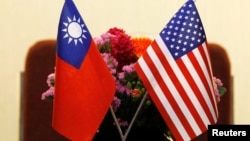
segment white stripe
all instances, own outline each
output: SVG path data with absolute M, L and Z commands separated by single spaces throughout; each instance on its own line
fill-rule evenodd
M 148 51 L 149 55 L 154 61 L 154 63 L 156 66 L 165 84 L 169 88 L 170 92 L 171 93 L 182 112 L 185 116 L 186 117 L 190 117 L 187 119 L 189 123 L 193 129 L 197 129 L 198 130 L 194 130 L 195 134 L 199 134 L 201 131 L 195 120 L 190 112 L 190 111 L 187 107 L 187 106 L 183 100 L 180 95 L 181 95 L 178 91 L 173 82 L 164 68 L 164 67 L 152 48 L 151 47 Z M 156 94 L 158 94 L 157 91 Z M 166 106 L 165 108 L 167 108 Z
M 210 59 L 212 58 L 210 58 L 206 44 L 206 43 L 205 41 L 202 45 L 204 51 L 207 59 L 208 59 L 210 72 L 212 73 L 211 60 Z
M 145 75 L 150 82 L 151 87 L 152 87 L 159 98 L 160 101 L 166 111 L 174 123 L 174 124 L 177 128 L 177 129 L 182 137 L 184 138 L 182 139 L 190 139 L 190 138 L 180 121 L 169 102 L 166 98 L 163 92 L 157 83 L 157 82 L 151 71 L 143 58 L 140 58 L 138 61 L 138 63 L 143 71 Z M 151 46 L 147 48 L 151 48 Z
M 211 73 L 212 78 L 213 77 L 213 73 L 211 64 L 211 60 L 210 59 L 212 58 L 210 58 L 206 44 L 206 43 L 205 41 L 202 45 L 202 47 L 205 49 L 203 49 L 205 53 L 206 57 L 207 58 L 208 58 L 209 65 L 209 69 Z M 213 94 L 213 101 L 216 105 L 217 103 L 216 100 L 213 87 L 212 85 L 212 89 L 211 87 Z M 215 111 L 216 109 L 216 113 L 218 116 L 218 110 L 217 105 L 216 106 L 215 109 L 216 107 Z M 216 123 L 217 121 L 219 119 L 216 119 Z
M 187 56 L 183 56 L 183 58 L 182 58 L 184 63 L 187 67 L 187 68 L 190 73 L 192 77 L 195 81 L 198 87 L 198 88 L 206 102 L 206 105 L 209 105 L 208 99 L 209 100 L 208 94 L 201 80 L 200 79 L 200 78 L 197 74 L 196 69 L 195 71 L 194 67 Z M 201 114 L 201 117 L 205 125 L 210 124 L 211 124 L 208 118 L 206 113 L 205 113 L 203 108 L 202 107 L 202 106 L 197 107 L 198 112 Z M 200 102 L 199 103 L 200 105 Z
M 181 71 L 175 61 L 172 57 L 168 57 L 166 56 L 171 56 L 170 52 L 163 51 L 164 50 L 166 50 L 166 46 L 165 45 L 160 37 L 161 36 L 157 36 L 156 41 L 159 46 L 166 57 L 166 58 L 175 72 L 175 73 L 177 77 L 180 81 L 180 82 L 184 88 L 184 89 L 188 95 L 191 102 L 196 106 L 194 106 L 198 112 L 199 115 L 204 118 L 205 116 L 205 121 L 202 122 L 207 122 L 209 121 L 204 110 L 204 109 L 199 108 L 203 106 L 201 106 L 199 101 L 195 95 L 192 89 L 188 83 L 186 79 Z M 193 129 L 196 131 L 200 130 L 200 128 L 198 129 Z M 189 116 L 188 118 L 190 118 Z
M 210 90 L 212 93 L 212 95 L 214 95 L 212 86 L 211 82 L 212 82 L 208 73 L 208 69 L 207 71 L 206 66 L 202 57 L 199 51 L 197 50 L 199 49 L 195 49 L 193 52 L 195 56 L 199 63 L 200 67 L 201 67 L 203 72 L 204 72 L 208 85 L 209 83 Z M 217 121 L 217 116 L 216 118 L 215 112 L 213 106 L 211 102 L 214 100 L 212 99 L 210 99 L 208 95 L 209 95 L 204 86 L 205 85 L 200 85 L 199 89 L 200 88 L 201 88 L 200 90 L 202 93 L 207 105 L 208 105 L 209 109 L 212 114 L 214 122 L 215 121 Z M 197 74 L 198 73 L 191 73 L 194 78 L 197 82 L 197 84 L 203 84 L 200 78 Z M 195 72 L 195 70 L 193 66 L 188 68 L 190 72 Z M 209 121 L 207 124 L 211 124 Z
M 211 91 L 214 98 L 214 92 L 213 85 L 211 83 L 212 81 L 209 74 L 210 74 L 209 71 L 210 71 L 212 76 L 213 76 L 211 66 L 210 58 L 207 51 L 207 47 L 205 43 L 204 44 L 203 42 L 202 47 L 205 53 L 205 57 L 207 58 L 209 67 L 210 68 L 206 68 L 206 66 L 204 62 L 202 62 L 204 66 L 203 68 L 202 66 L 203 71 L 207 73 L 205 73 L 206 79 L 207 80 Z
M 213 80 L 211 80 L 209 73 L 210 72 L 207 72 L 206 77 L 207 80 L 211 91 L 212 93 L 212 98 L 213 96 L 212 102 L 216 104 L 217 103 L 215 99 L 215 97 L 213 85 L 212 82 L 213 84 Z M 212 71 L 213 73 L 211 66 L 210 58 L 207 51 L 207 47 L 205 43 L 204 44 L 203 42 L 202 47 L 205 53 L 205 57 L 207 58 L 209 64 L 207 65 L 209 65 L 207 69 L 208 70 L 210 71 L 213 78 L 213 74 Z M 217 112 L 215 113 L 218 113 L 217 108 L 216 106 L 214 110 Z M 206 66 L 204 66 L 204 70 L 206 67 Z M 214 120 L 217 121 L 217 118 Z M 205 65 L 205 63 L 203 64 Z

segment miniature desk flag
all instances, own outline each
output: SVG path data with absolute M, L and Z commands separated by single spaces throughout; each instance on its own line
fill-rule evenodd
M 72 0 L 66 0 L 62 10 L 58 29 L 56 63 L 56 77 L 55 92 L 53 112 L 53 118 L 52 125 L 55 130 L 69 139 L 75 141 L 91 141 L 93 138 L 106 114 L 114 97 L 115 91 L 115 81 L 107 66 L 97 48 L 86 25 Z
M 204 29 L 197 9 L 193 0 L 188 0 L 177 12 L 158 35 L 143 55 L 139 58 L 137 63 L 135 64 L 135 68 L 138 74 L 149 93 L 149 94 L 168 126 L 176 141 L 187 141 L 196 137 L 208 129 L 208 125 L 215 124 L 218 118 L 218 111 L 214 95 L 211 66 L 209 54 L 207 48 L 207 42 Z

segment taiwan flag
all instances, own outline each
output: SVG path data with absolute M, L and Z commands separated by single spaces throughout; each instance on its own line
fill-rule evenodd
M 58 29 L 56 61 L 55 92 L 53 112 L 53 118 L 52 125 L 54 129 L 67 138 L 74 141 L 91 141 L 93 138 L 106 114 L 114 97 L 115 91 L 115 81 L 107 66 L 98 50 L 97 46 L 95 44 L 87 27 L 72 0 L 66 0 L 62 10 Z

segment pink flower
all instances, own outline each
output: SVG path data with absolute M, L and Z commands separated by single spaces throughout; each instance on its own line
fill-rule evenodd
M 118 78 L 120 79 L 124 79 L 125 75 L 125 72 L 122 72 L 118 74 Z
M 120 107 L 121 101 L 118 97 L 115 96 L 113 102 L 112 101 L 112 106 L 114 110 L 114 111 L 118 111 L 116 110 Z
M 112 69 L 114 68 L 110 69 L 111 74 L 116 74 L 116 69 Z
M 47 83 L 49 87 L 53 87 L 54 86 L 55 78 L 55 73 L 52 73 L 48 75 L 47 79 Z
M 116 81 L 116 88 L 117 92 L 121 93 L 125 93 L 124 92 L 128 95 L 132 94 L 131 93 L 129 89 L 128 89 L 126 85 L 122 85 L 119 81 Z
M 42 100 L 46 100 L 52 98 L 53 98 L 54 94 L 54 87 L 50 87 L 49 89 L 42 94 L 41 98 Z
M 213 77 L 213 79 L 218 86 L 223 86 L 223 84 L 221 80 L 219 78 Z
M 215 77 L 213 77 L 214 86 L 213 84 L 214 88 L 214 92 L 217 103 L 221 102 L 220 101 L 220 98 L 221 96 L 219 92 L 218 87 L 223 86 L 223 84 L 221 80 Z
M 109 33 L 105 33 L 101 35 L 101 37 L 104 43 L 110 42 L 111 38 L 115 35 L 113 35 Z
M 118 65 L 118 63 L 115 58 L 110 55 L 112 54 L 107 53 L 103 53 L 101 54 L 110 71 L 113 75 L 114 74 L 116 73 L 116 69 Z
M 134 69 L 134 65 L 132 64 L 128 65 L 123 66 L 122 70 L 125 72 L 130 73 L 136 71 Z
M 104 41 L 100 38 L 94 37 L 96 38 L 93 38 L 94 41 L 98 47 L 103 45 L 104 43 Z

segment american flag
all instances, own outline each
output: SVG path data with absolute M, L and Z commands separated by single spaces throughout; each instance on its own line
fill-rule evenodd
M 151 97 L 172 133 L 175 139 L 178 141 L 190 140 L 194 138 L 207 130 L 208 125 L 217 123 L 218 113 L 216 102 L 214 96 L 211 67 L 209 54 L 207 48 L 207 42 L 205 32 L 198 12 L 193 0 L 188 0 L 172 18 L 169 22 L 155 39 L 152 44 L 148 47 L 146 51 L 139 59 L 135 66 L 136 71 L 147 89 Z

